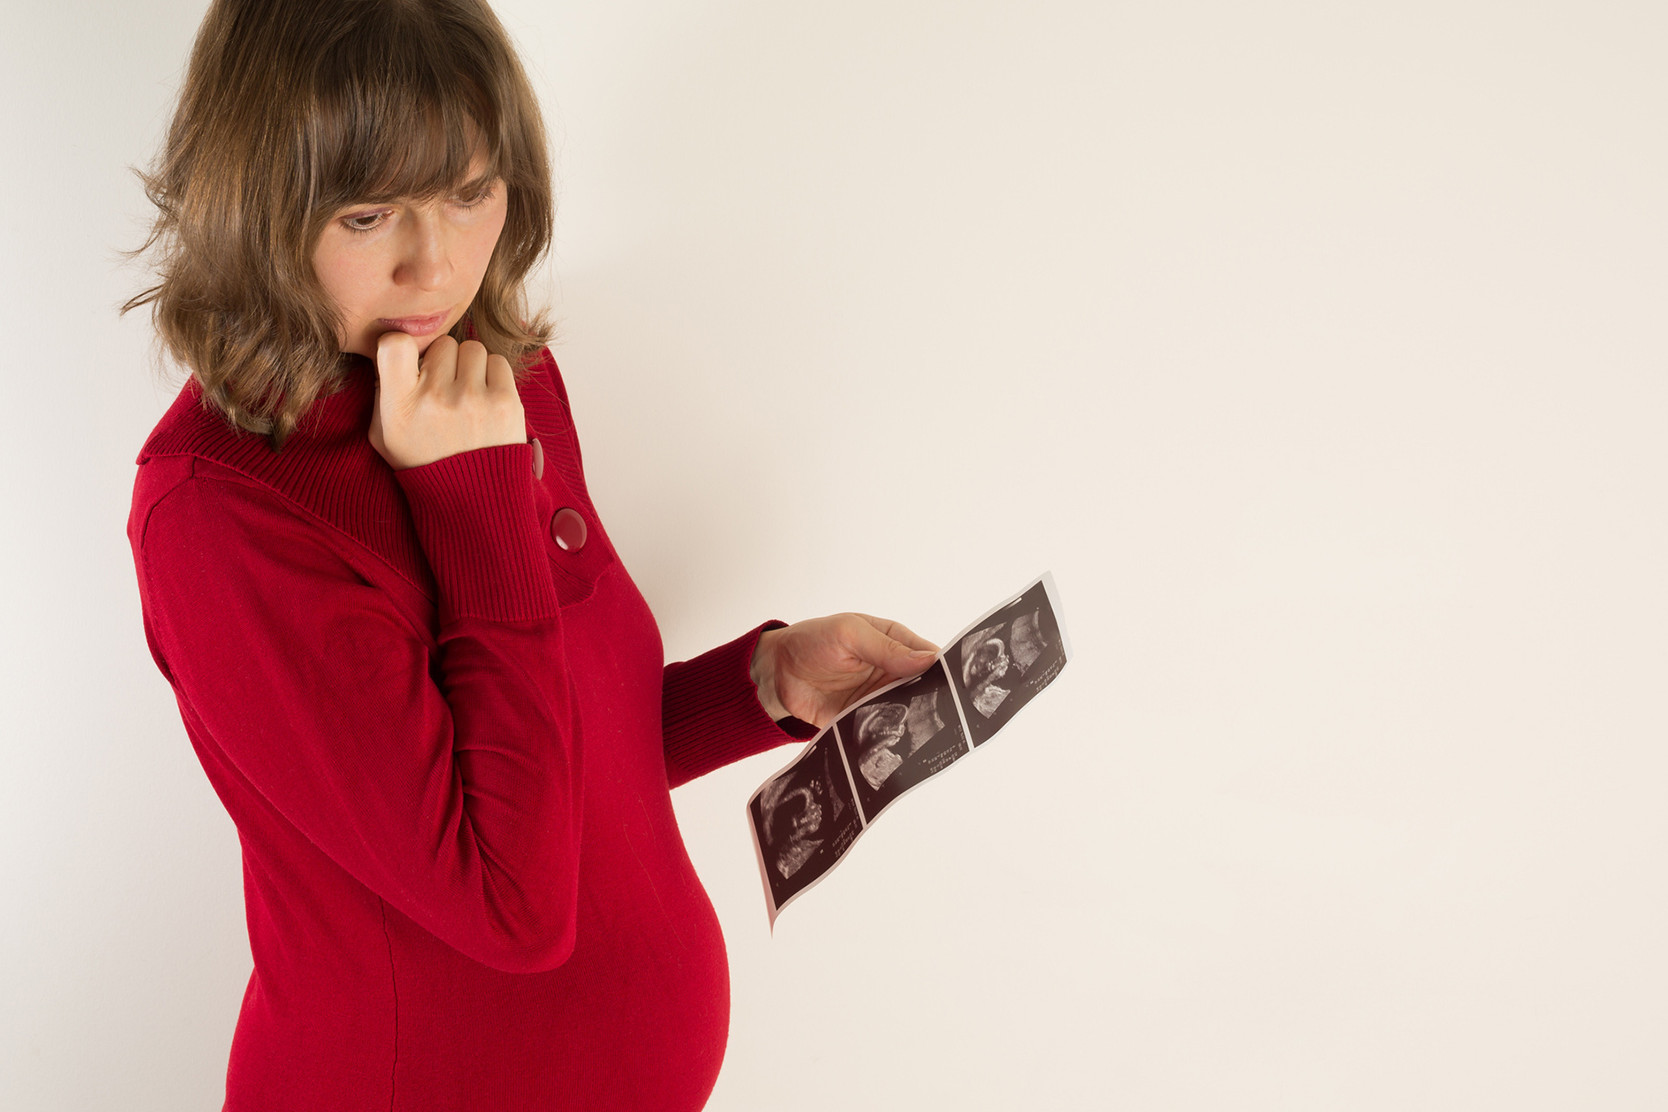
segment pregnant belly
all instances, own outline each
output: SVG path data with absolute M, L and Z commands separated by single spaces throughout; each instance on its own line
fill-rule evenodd
M 729 1014 L 728 968 L 719 924 L 676 831 L 668 798 L 662 809 L 653 798 L 624 813 L 586 824 L 575 949 L 568 961 L 550 972 L 520 975 L 497 972 L 466 959 L 417 928 L 394 949 L 399 1001 L 395 1109 L 639 1109 L 671 1112 L 700 1109 L 716 1080 L 725 1047 Z

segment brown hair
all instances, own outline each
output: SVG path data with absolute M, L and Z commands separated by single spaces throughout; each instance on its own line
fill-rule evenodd
M 469 332 L 519 368 L 550 336 L 548 317 L 527 314 L 524 279 L 549 246 L 553 220 L 549 163 L 540 108 L 505 32 L 484 0 L 214 0 L 197 34 L 181 95 L 162 151 L 142 180 L 158 215 L 137 257 L 157 246 L 157 284 L 128 300 L 122 313 L 149 303 L 162 345 L 199 381 L 205 398 L 236 426 L 264 435 L 279 449 L 311 401 L 343 382 L 338 312 L 313 272 L 311 253 L 329 219 L 345 205 L 408 198 L 431 200 L 464 184 L 474 155 L 485 149 L 489 177 L 504 178 L 507 218 L 477 296 L 452 334 L 461 340 Z

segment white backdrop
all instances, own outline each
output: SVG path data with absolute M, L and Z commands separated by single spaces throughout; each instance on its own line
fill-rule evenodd
M 1059 578 L 1076 661 L 993 745 L 901 804 L 769 934 L 741 806 L 791 751 L 768 754 L 678 791 L 679 817 L 730 940 L 736 1011 L 714 1109 L 1657 1109 L 1668 1106 L 1668 938 L 1667 453 L 1668 9 L 1654 0 L 1333 4 L 1299 0 L 851 0 L 839 5 L 756 0 L 502 1 L 545 104 L 558 150 L 559 231 L 548 285 L 597 503 L 679 657 L 770 617 L 866 608 L 941 640 L 1046 566 Z M 145 278 L 114 255 L 141 239 L 146 202 L 124 166 L 148 160 L 167 118 L 202 0 L 37 5 L 7 0 L 3 63 L 4 352 L 0 823 L 0 1107 L 51 1110 L 216 1108 L 247 961 L 236 842 L 145 650 L 124 524 L 136 450 L 177 387 L 155 373 L 147 320 L 113 311 Z

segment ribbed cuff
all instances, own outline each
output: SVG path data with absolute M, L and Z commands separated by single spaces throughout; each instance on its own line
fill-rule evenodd
M 663 696 L 664 735 L 668 769 L 673 787 L 727 764 L 795 740 L 805 740 L 815 734 L 815 729 L 792 718 L 779 725 L 771 720 L 760 705 L 750 672 L 753 653 L 761 632 L 782 627 L 785 623 L 771 620 L 739 638 L 685 662 L 668 665 L 664 671 Z
M 495 621 L 522 621 L 548 618 L 559 611 L 535 499 L 530 445 L 518 444 L 475 449 L 424 465 L 394 472 L 407 497 L 418 538 L 433 570 L 439 590 L 441 622 L 467 617 Z

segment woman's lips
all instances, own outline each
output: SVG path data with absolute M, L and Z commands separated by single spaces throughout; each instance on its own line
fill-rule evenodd
M 377 323 L 389 330 L 404 332 L 413 336 L 425 336 L 439 331 L 446 321 L 447 314 L 443 312 L 429 316 L 398 318 L 379 318 Z

